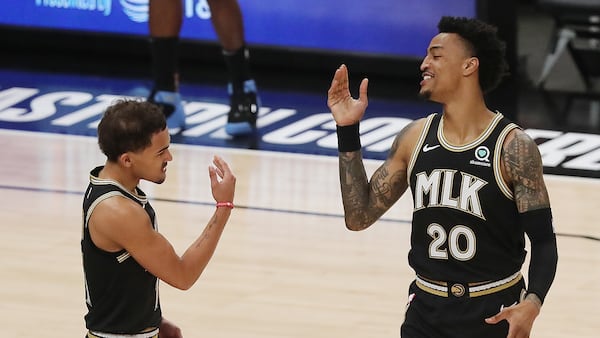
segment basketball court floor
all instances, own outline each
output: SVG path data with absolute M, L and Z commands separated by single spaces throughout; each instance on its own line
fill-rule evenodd
M 193 288 L 182 292 L 162 283 L 160 291 L 164 316 L 179 325 L 186 337 L 250 338 L 315 337 L 398 337 L 407 297 L 407 287 L 415 276 L 407 264 L 411 210 L 410 194 L 406 194 L 380 221 L 361 233 L 345 230 L 338 180 L 335 127 L 326 106 L 326 87 L 309 91 L 291 91 L 275 87 L 261 88 L 262 107 L 256 136 L 238 140 L 231 139 L 223 132 L 228 106 L 224 87 L 200 83 L 182 83 L 181 93 L 186 101 L 187 130 L 172 138 L 174 161 L 169 164 L 167 181 L 163 185 L 142 184 L 157 212 L 160 230 L 181 254 L 202 230 L 214 210 L 207 169 L 213 155 L 219 155 L 229 162 L 237 177 L 236 206 L 211 263 Z M 5 337 L 83 337 L 85 330 L 83 319 L 85 308 L 80 248 L 82 194 L 87 185 L 89 169 L 104 162 L 95 139 L 95 127 L 105 107 L 119 97 L 146 97 L 149 85 L 145 79 L 7 69 L 0 69 L 0 209 L 2 286 L 0 290 L 0 334 Z M 525 130 L 539 142 L 547 174 L 545 178 L 553 206 L 559 249 L 559 265 L 555 282 L 533 331 L 533 337 L 597 337 L 600 326 L 597 320 L 600 309 L 600 229 L 596 210 L 600 204 L 600 134 L 530 128 Z M 384 159 L 395 134 L 407 123 L 436 109 L 433 105 L 415 101 L 373 97 L 365 118 L 363 140 L 366 167 L 370 174 Z

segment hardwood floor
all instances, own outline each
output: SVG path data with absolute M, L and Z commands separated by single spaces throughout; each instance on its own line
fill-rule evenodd
M 414 275 L 407 263 L 411 210 L 410 194 L 406 194 L 384 218 L 365 231 L 352 232 L 345 230 L 338 184 L 337 158 L 332 157 L 181 145 L 173 144 L 174 161 L 169 164 L 167 181 L 163 185 L 142 184 L 157 212 L 160 230 L 181 254 L 202 230 L 214 208 L 209 186 L 207 167 L 213 154 L 224 156 L 238 177 L 235 201 L 237 205 L 209 267 L 194 287 L 187 291 L 176 290 L 165 284 L 161 285 L 161 301 L 165 317 L 181 326 L 186 337 L 258 338 L 273 337 L 398 337 L 406 300 L 406 290 Z M 2 283 L 0 291 L 0 333 L 6 337 L 82 337 L 85 331 L 83 319 L 85 308 L 80 249 L 82 196 L 91 167 L 105 162 L 93 137 L 87 137 L 0 130 L 0 146 L 3 164 L 0 168 L 0 236 Z M 534 329 L 532 337 L 597 337 L 600 326 L 597 320 L 600 301 L 600 228 L 596 222 L 600 180 L 547 175 L 546 179 L 553 205 L 560 255 L 557 277 Z M 366 161 L 368 171 L 375 170 L 380 161 Z

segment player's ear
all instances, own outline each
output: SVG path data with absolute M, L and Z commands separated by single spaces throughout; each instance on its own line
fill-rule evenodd
M 470 57 L 465 60 L 463 64 L 463 75 L 468 76 L 474 73 L 474 72 L 478 70 L 479 66 L 479 59 L 476 57 Z
M 118 159 L 119 163 L 123 166 L 125 167 L 129 167 L 132 165 L 132 161 L 131 154 L 128 152 L 121 154 Z

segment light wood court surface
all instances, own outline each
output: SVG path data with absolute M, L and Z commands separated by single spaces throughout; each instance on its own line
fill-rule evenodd
M 413 277 L 406 258 L 409 244 L 410 194 L 406 195 L 384 218 L 365 231 L 353 233 L 345 229 L 338 183 L 337 158 L 329 157 L 178 145 L 172 145 L 175 160 L 169 164 L 167 181 L 163 185 L 142 184 L 157 212 L 160 229 L 180 254 L 202 230 L 214 208 L 209 186 L 207 168 L 214 153 L 224 156 L 238 177 L 234 211 L 211 263 L 194 287 L 187 291 L 178 291 L 163 283 L 160 288 L 164 316 L 181 326 L 185 337 L 260 338 L 302 337 L 357 338 L 399 337 L 408 286 Z M 89 169 L 104 162 L 94 138 L 0 130 L 0 218 L 1 277 L 0 300 L 0 337 L 82 337 L 85 331 L 83 319 L 85 308 L 80 249 L 82 194 L 87 184 Z M 533 337 L 598 337 L 600 330 L 600 241 L 564 235 L 600 236 L 598 219 L 600 180 L 547 176 L 546 180 L 552 200 L 560 254 L 557 278 L 534 328 Z M 366 161 L 369 174 L 379 165 L 380 161 Z

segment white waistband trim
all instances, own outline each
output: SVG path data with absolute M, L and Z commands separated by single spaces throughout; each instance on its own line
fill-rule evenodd
M 503 279 L 476 286 L 469 286 L 469 292 L 472 293 L 478 292 L 497 287 L 508 283 L 512 281 L 518 277 L 521 272 L 519 271 L 512 275 Z M 443 292 L 448 292 L 448 286 L 444 286 L 427 281 L 417 275 L 416 280 L 421 284 L 431 289 Z
M 469 286 L 469 291 L 472 292 L 477 292 L 500 286 L 508 283 L 515 279 L 520 275 L 520 271 L 519 271 L 510 276 L 500 280 L 488 283 L 481 285 L 470 287 Z

